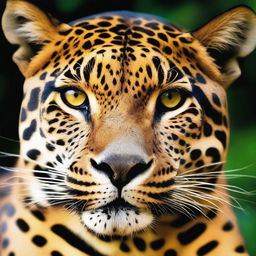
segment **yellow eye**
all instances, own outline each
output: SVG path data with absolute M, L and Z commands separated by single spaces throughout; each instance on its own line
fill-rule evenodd
M 72 107 L 77 108 L 86 107 L 85 102 L 86 104 L 87 99 L 87 95 L 81 91 L 80 90 L 68 89 L 70 90 L 66 90 L 62 96 L 63 99 L 66 104 Z
M 162 106 L 169 109 L 173 109 L 179 106 L 182 101 L 182 97 L 181 93 L 177 90 L 169 90 L 161 94 L 159 99 Z

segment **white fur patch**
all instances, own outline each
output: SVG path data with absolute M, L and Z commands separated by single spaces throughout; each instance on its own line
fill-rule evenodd
M 132 209 L 120 209 L 116 210 L 116 209 L 111 210 L 97 209 L 90 211 L 86 211 L 82 213 L 81 218 L 85 226 L 90 230 L 100 235 L 119 235 L 123 236 L 132 234 L 133 233 L 141 231 L 147 228 L 153 221 L 153 215 L 149 212 L 142 212 L 136 211 Z

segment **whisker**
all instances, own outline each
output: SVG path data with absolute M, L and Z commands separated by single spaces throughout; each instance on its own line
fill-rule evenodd
M 4 155 L 4 157 L 13 157 L 20 158 L 24 159 L 30 162 L 38 165 L 47 169 L 55 170 L 57 171 L 61 171 L 53 167 L 51 167 L 37 161 L 30 159 L 19 154 L 8 153 L 6 152 L 0 151 L 0 154 Z M 3 157 L 3 156 L 0 155 L 0 157 Z
M 216 162 L 203 165 L 199 167 L 187 170 L 183 172 L 180 172 L 176 175 L 180 175 L 182 176 L 184 174 L 190 173 L 198 170 L 204 168 L 213 166 L 223 164 L 227 161 L 218 161 L 220 162 Z

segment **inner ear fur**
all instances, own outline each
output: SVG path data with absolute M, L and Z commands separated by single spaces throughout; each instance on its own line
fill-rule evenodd
M 208 53 L 214 60 L 221 73 L 221 78 L 224 88 L 228 87 L 233 81 L 239 77 L 241 73 L 237 59 L 237 58 L 246 56 L 254 50 L 256 45 L 256 15 L 253 10 L 246 6 L 238 6 L 223 13 L 216 17 L 200 28 L 192 32 L 192 34 L 206 49 Z
M 69 26 L 65 24 L 61 24 L 55 19 L 51 18 L 43 12 L 38 8 L 32 4 L 22 0 L 8 0 L 2 19 L 2 25 L 3 31 L 8 41 L 12 44 L 18 45 L 19 46 L 18 50 L 14 53 L 13 58 L 14 61 L 18 66 L 21 71 L 24 75 L 32 58 L 48 43 L 60 36 L 58 32 L 65 30 Z

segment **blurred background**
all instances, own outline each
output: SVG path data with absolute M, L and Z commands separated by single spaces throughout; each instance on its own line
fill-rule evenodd
M 236 174 L 247 175 L 248 177 L 233 178 L 229 180 L 229 184 L 240 187 L 248 191 L 255 191 L 251 196 L 236 193 L 232 194 L 239 202 L 244 210 L 235 209 L 241 229 L 246 240 L 247 247 L 251 256 L 256 255 L 256 246 L 255 242 L 256 230 L 256 51 L 245 59 L 240 59 L 240 64 L 242 71 L 241 77 L 229 88 L 228 93 L 229 106 L 231 122 L 231 139 L 227 165 L 225 170 L 241 169 L 234 172 Z M 99 12 L 118 10 L 130 10 L 140 12 L 149 13 L 163 17 L 189 30 L 192 30 L 200 26 L 216 15 L 236 5 L 245 4 L 256 10 L 256 0 L 214 0 L 179 0 L 131 0 L 127 1 L 113 0 L 54 0 L 50 1 L 40 0 L 28 0 L 35 3 L 46 12 L 52 13 L 55 17 L 64 22 L 68 22 L 78 18 Z M 17 153 L 19 147 L 17 130 L 19 110 L 22 97 L 22 90 L 23 78 L 12 61 L 12 54 L 16 47 L 8 45 L 1 31 L 0 38 L 0 115 L 0 151 Z M 0 165 L 12 165 L 15 160 L 0 157 Z M 5 1 L 0 0 L 0 12 L 2 15 L 5 5 Z

